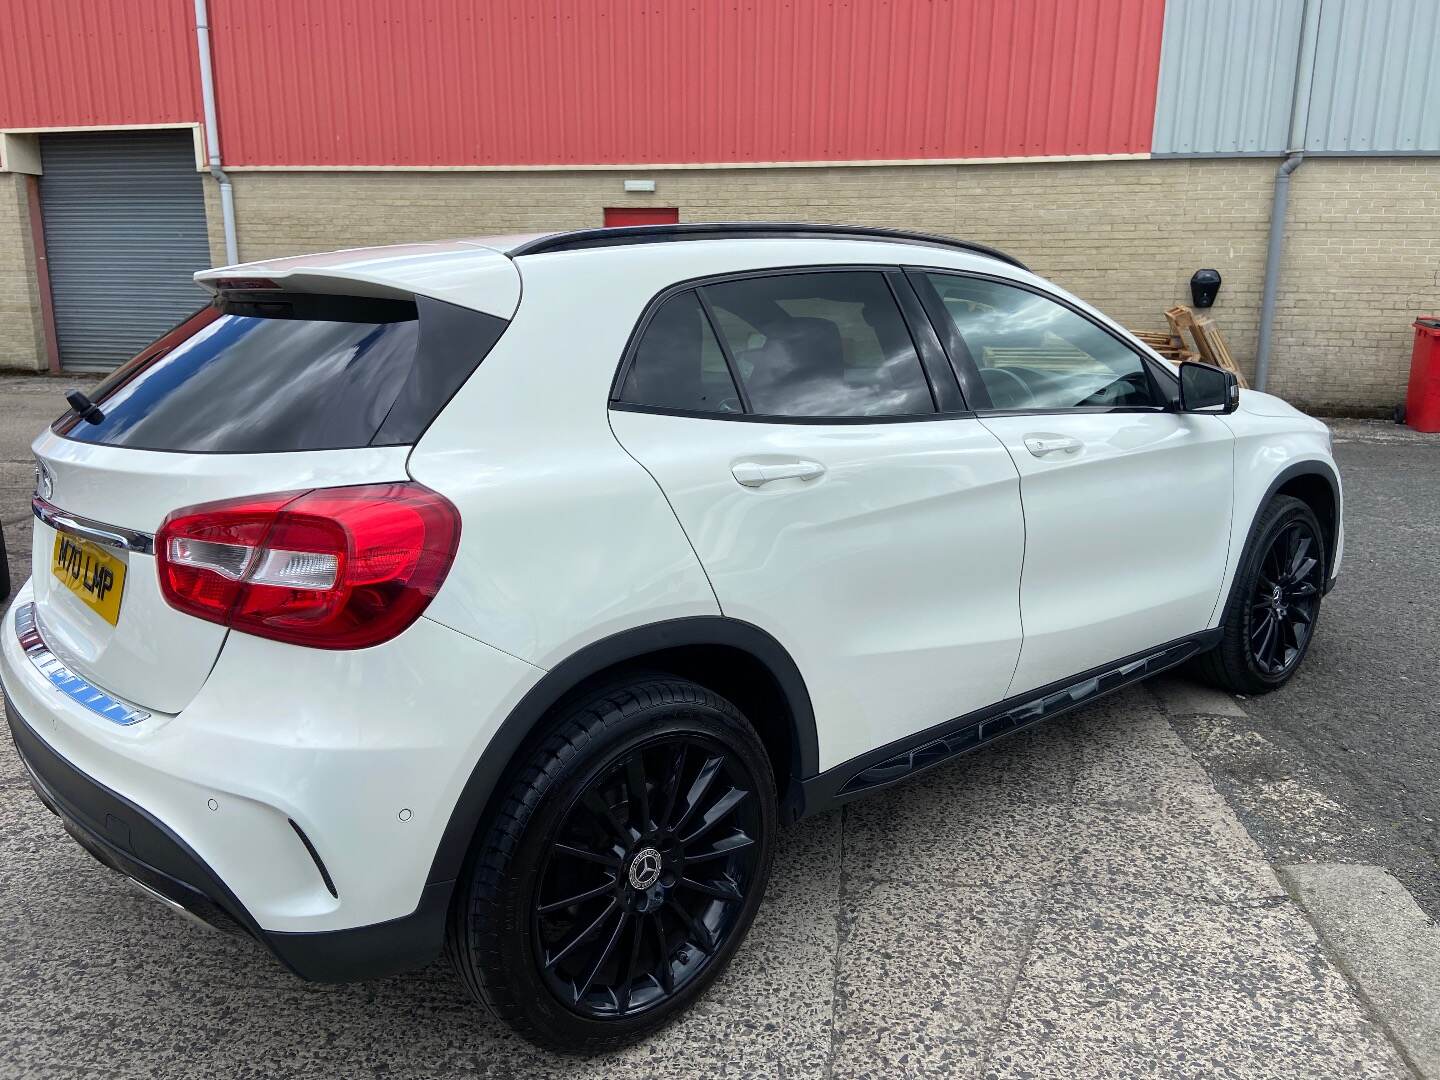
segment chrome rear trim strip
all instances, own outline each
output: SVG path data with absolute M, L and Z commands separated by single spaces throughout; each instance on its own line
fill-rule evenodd
M 36 518 L 55 529 L 113 548 L 145 554 L 154 553 L 154 538 L 152 534 L 102 523 L 64 511 L 40 496 L 35 494 L 32 498 L 32 512 Z
M 141 895 L 157 902 L 182 919 L 213 933 L 225 935 L 225 931 L 207 921 L 184 906 L 137 879 L 128 875 L 122 875 L 125 882 Z
M 15 630 L 21 646 L 33 666 L 59 691 L 94 714 L 120 726 L 130 726 L 149 718 L 151 714 L 115 698 L 72 672 L 50 651 L 41 634 L 34 602 L 17 605 L 15 612 Z

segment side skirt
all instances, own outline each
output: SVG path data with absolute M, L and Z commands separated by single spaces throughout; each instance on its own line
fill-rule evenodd
M 800 798 L 795 817 L 804 817 L 887 787 L 991 743 L 997 739 L 1090 702 L 1173 667 L 1218 643 L 1223 631 L 1216 628 L 1151 649 L 991 705 L 871 751 L 800 782 Z

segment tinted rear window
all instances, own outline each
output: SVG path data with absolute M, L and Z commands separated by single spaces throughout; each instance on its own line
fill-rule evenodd
M 167 352 L 147 358 L 144 353 L 101 385 L 95 399 L 105 416 L 99 424 L 88 424 L 67 413 L 57 424 L 56 431 L 74 440 L 129 448 L 189 452 L 263 453 L 412 444 L 494 345 L 507 323 L 495 317 L 423 297 L 413 301 L 296 297 L 221 306 L 222 315 Z

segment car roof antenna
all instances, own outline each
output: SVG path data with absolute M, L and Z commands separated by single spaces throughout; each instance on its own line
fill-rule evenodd
M 79 389 L 71 389 L 65 393 L 66 400 L 79 417 L 91 424 L 99 425 L 104 419 L 105 413 Z

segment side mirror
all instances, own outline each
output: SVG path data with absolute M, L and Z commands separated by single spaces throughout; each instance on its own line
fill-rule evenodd
M 1237 377 L 1232 373 L 1216 366 L 1195 362 L 1185 361 L 1180 364 L 1180 401 L 1179 408 L 1181 412 L 1216 412 L 1224 415 L 1234 412 L 1239 403 L 1239 386 Z

